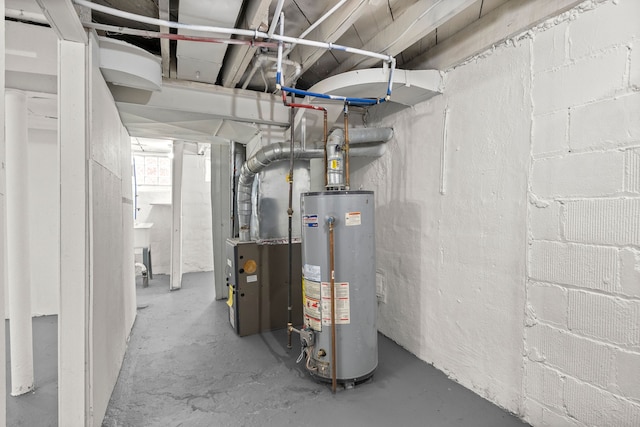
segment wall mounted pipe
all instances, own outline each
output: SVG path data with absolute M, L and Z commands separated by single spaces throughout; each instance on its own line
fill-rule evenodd
M 250 227 L 252 208 L 252 189 L 255 176 L 274 162 L 289 159 L 290 147 L 288 143 L 275 143 L 264 146 L 243 163 L 238 181 L 237 206 L 239 229 L 239 240 L 245 242 L 250 240 Z M 384 145 L 393 135 L 393 130 L 389 128 L 364 128 L 350 130 L 350 143 L 352 147 L 349 153 L 354 157 L 378 157 L 385 153 Z M 321 148 L 305 149 L 295 148 L 293 154 L 294 159 L 311 159 L 324 157 L 325 149 Z M 331 132 L 328 139 L 338 145 L 342 145 L 343 139 L 339 135 L 344 135 L 342 129 L 337 129 Z

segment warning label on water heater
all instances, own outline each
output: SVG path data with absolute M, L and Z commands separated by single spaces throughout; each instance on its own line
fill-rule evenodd
M 336 310 L 335 317 L 335 324 L 350 324 L 350 307 L 349 286 L 349 282 L 335 282 L 335 306 Z M 331 297 L 330 282 L 321 282 L 321 295 L 322 325 L 331 325 Z
M 345 225 L 348 226 L 357 226 L 361 225 L 361 212 L 347 212 L 345 215 Z
M 311 280 L 303 279 L 303 293 L 304 321 L 305 327 L 310 328 L 317 331 L 321 331 L 321 306 L 320 283 Z

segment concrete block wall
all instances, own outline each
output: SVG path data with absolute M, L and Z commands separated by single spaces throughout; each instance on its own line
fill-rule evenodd
M 526 43 L 514 48 L 498 48 L 490 58 L 474 61 L 446 73 L 444 94 L 386 119 L 375 126 L 393 126 L 395 136 L 388 144 L 388 152 L 380 159 L 353 172 L 352 187 L 375 191 L 376 213 L 377 270 L 380 282 L 386 284 L 386 302 L 379 304 L 378 327 L 380 331 L 468 388 L 512 412 L 519 413 L 522 385 L 522 365 L 526 262 L 527 180 L 530 156 L 531 107 L 522 101 L 530 98 L 530 46 Z
M 640 425 L 640 96 L 638 81 L 640 66 L 640 1 L 621 0 L 614 2 L 605 2 L 541 33 L 535 34 L 532 41 L 532 99 L 531 170 L 529 182 L 528 234 L 529 239 L 524 341 L 523 418 L 534 425 Z
M 640 2 L 632 0 L 611 1 L 590 1 L 445 73 L 444 94 L 379 121 L 375 126 L 393 126 L 395 134 L 384 157 L 352 172 L 352 187 L 376 191 L 377 273 L 385 288 L 386 301 L 379 303 L 378 330 L 473 391 L 537 426 L 640 426 L 640 84 Z

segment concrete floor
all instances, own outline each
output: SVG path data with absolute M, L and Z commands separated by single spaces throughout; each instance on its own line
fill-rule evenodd
M 294 364 L 299 352 L 299 344 L 294 340 L 294 349 L 288 352 L 286 348 L 286 332 L 280 331 L 241 338 L 235 335 L 228 323 L 228 310 L 224 301 L 213 301 L 213 277 L 211 273 L 185 274 L 181 291 L 169 292 L 167 276 L 157 276 L 146 289 L 138 288 L 138 305 L 147 307 L 138 311 L 138 315 L 122 370 L 103 423 L 103 427 L 142 426 L 358 426 L 459 426 L 523 426 L 521 421 L 447 378 L 444 374 L 423 362 L 383 336 L 379 340 L 379 366 L 372 380 L 351 390 L 343 390 L 333 395 L 328 386 L 312 380 L 301 365 Z
M 230 329 L 225 301 L 213 301 L 213 275 L 209 273 L 192 273 L 184 276 L 182 291 L 168 292 L 168 276 L 155 276 L 148 288 L 142 288 L 138 279 L 138 314 L 122 369 L 103 423 L 103 427 L 174 426 L 194 427 L 201 426 L 340 426 L 365 427 L 392 426 L 482 427 L 523 426 L 521 421 L 447 378 L 443 373 L 421 361 L 385 337 L 379 335 L 379 367 L 371 380 L 351 390 L 340 390 L 333 396 L 329 386 L 315 382 L 295 360 L 299 352 L 299 344 L 294 339 L 294 350 L 286 351 L 286 333 L 282 331 L 240 338 Z M 57 316 L 34 318 L 34 339 L 36 391 L 23 396 L 12 398 L 7 390 L 7 427 L 44 427 L 57 426 Z
M 6 330 L 6 371 L 7 385 L 6 389 L 7 419 L 6 425 L 10 427 L 57 427 L 58 410 L 57 400 L 57 316 L 45 316 L 33 318 L 34 364 L 34 371 L 35 391 L 19 396 L 11 396 L 9 336 L 9 321 L 5 322 Z

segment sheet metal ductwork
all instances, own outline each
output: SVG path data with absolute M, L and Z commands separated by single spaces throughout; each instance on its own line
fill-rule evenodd
M 258 151 L 243 164 L 238 181 L 237 206 L 239 229 L 239 241 L 250 241 L 251 237 L 250 227 L 252 210 L 252 191 L 255 175 L 273 163 L 290 158 L 290 143 L 274 143 L 263 147 Z M 360 129 L 351 129 L 349 133 L 350 155 L 357 157 L 378 157 L 384 154 L 385 147 L 384 143 L 391 139 L 394 130 L 390 128 L 362 128 Z M 295 159 L 306 159 L 323 158 L 325 149 L 319 148 L 304 149 L 295 147 L 293 155 Z M 327 146 L 335 146 L 344 144 L 344 130 L 335 128 L 329 135 Z

